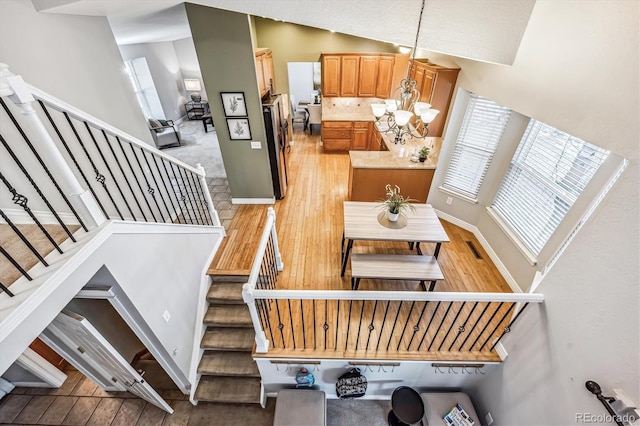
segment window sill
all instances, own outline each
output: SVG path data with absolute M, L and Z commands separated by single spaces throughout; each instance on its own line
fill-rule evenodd
M 442 186 L 438 186 L 438 190 L 442 192 L 455 197 L 463 201 L 467 202 L 471 204 L 478 204 L 478 200 L 461 194 L 454 191 L 446 188 Z
M 490 207 L 487 207 L 487 213 L 495 222 L 520 251 L 531 266 L 536 266 L 538 262 L 537 257 L 526 247 L 523 244 L 519 239 L 513 232 L 496 211 Z

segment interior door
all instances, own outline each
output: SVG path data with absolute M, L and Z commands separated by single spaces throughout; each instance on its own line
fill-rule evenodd
M 166 402 L 94 327 L 87 319 L 70 311 L 65 310 L 56 317 L 43 333 L 44 337 L 56 346 L 63 345 L 62 352 L 73 354 L 68 361 L 80 371 L 90 377 L 95 377 L 96 373 L 102 377 L 98 382 L 111 381 L 115 387 L 128 391 L 172 414 L 173 410 Z M 77 356 L 94 369 L 93 373 L 86 368 L 84 364 L 74 361 Z M 47 339 L 50 332 L 56 339 Z

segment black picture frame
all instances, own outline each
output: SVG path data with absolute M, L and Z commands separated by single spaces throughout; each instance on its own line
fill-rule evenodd
M 230 138 L 232 140 L 251 140 L 251 133 L 249 121 L 247 117 L 241 118 L 226 118 L 226 120 Z
M 244 92 L 220 92 L 220 94 L 224 110 L 225 116 L 228 117 L 246 117 L 248 116 L 245 99 Z

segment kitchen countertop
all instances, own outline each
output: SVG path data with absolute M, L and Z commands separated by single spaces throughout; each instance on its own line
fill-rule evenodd
M 379 103 L 384 101 L 378 98 L 322 98 L 322 121 L 365 121 L 370 122 L 375 120 L 370 105 L 373 103 Z
M 393 133 L 389 133 L 381 132 L 383 141 L 390 151 L 349 151 L 351 164 L 353 168 L 405 169 L 436 169 L 443 138 L 437 137 L 428 137 L 424 139 L 408 139 L 404 145 L 394 143 L 395 137 Z M 410 161 L 411 153 L 425 145 L 430 146 L 431 150 L 429 155 L 424 163 Z M 402 151 L 404 156 L 399 157 Z

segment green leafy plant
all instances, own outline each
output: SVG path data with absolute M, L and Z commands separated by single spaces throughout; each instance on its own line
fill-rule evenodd
M 412 211 L 415 211 L 415 207 L 409 203 L 419 201 L 408 197 L 406 198 L 400 194 L 400 187 L 396 185 L 393 187 L 389 184 L 385 185 L 386 195 L 386 199 L 382 200 L 380 207 L 389 211 L 390 213 L 395 214 L 401 213 L 404 209 L 408 208 Z
M 430 151 L 430 148 L 427 146 L 423 146 L 418 152 L 419 157 L 421 158 L 425 158 L 429 155 Z

